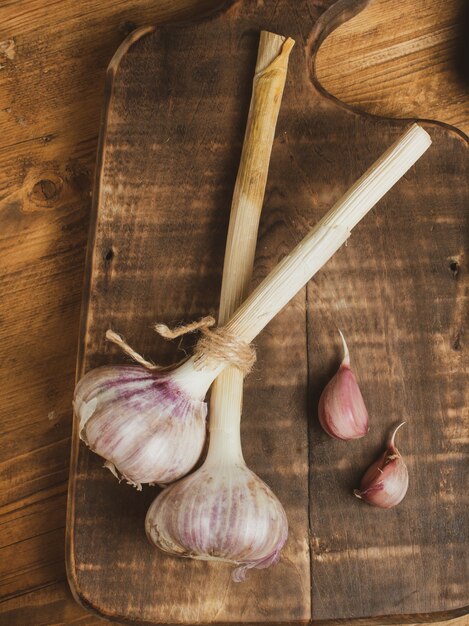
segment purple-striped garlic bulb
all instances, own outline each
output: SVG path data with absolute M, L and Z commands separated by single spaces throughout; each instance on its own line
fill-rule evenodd
M 144 483 L 166 485 L 186 475 L 194 466 L 200 457 L 206 437 L 206 423 L 207 405 L 203 400 L 210 385 L 218 371 L 209 370 L 200 371 L 194 369 L 192 358 L 172 371 L 151 371 L 138 365 L 120 366 L 105 366 L 89 371 L 79 382 L 74 393 L 74 409 L 79 421 L 80 437 L 92 450 L 106 460 L 105 466 L 138 488 Z
M 343 440 L 348 440 L 360 438 L 367 434 L 369 427 L 369 416 L 361 392 L 354 374 L 351 369 L 349 352 L 343 333 L 339 330 L 342 342 L 344 355 L 339 369 L 323 390 L 320 398 L 318 410 L 319 420 L 322 427 L 331 437 Z
M 237 566 L 231 576 L 236 583 L 244 580 L 247 570 L 254 568 L 263 569 L 277 563 L 288 535 L 288 523 L 284 509 L 269 487 L 253 472 L 247 467 L 242 456 L 238 433 L 231 437 L 222 431 L 211 431 L 209 453 L 203 466 L 190 475 L 173 484 L 159 494 L 153 502 L 148 511 L 145 524 L 148 538 L 158 548 L 172 555 L 200 560 L 224 562 Z

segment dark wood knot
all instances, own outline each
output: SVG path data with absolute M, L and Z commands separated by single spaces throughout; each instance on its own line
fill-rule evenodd
M 58 175 L 48 171 L 47 174 L 43 174 L 33 185 L 30 194 L 30 200 L 39 207 L 52 207 L 57 201 L 61 195 L 63 186 L 63 179 Z

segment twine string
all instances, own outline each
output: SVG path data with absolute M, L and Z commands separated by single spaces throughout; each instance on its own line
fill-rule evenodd
M 256 360 L 256 353 L 254 348 L 248 343 L 240 339 L 224 327 L 216 328 L 205 328 L 201 330 L 202 335 L 195 347 L 194 356 L 194 365 L 197 370 L 201 370 L 207 367 L 216 367 L 218 363 L 223 362 L 236 367 L 245 375 L 250 372 Z
M 201 336 L 196 345 L 194 353 L 194 368 L 200 370 L 210 367 L 216 367 L 221 361 L 239 368 L 245 376 L 252 368 L 256 359 L 256 354 L 253 347 L 223 327 L 213 328 L 216 320 L 211 316 L 206 316 L 197 321 L 171 328 L 164 324 L 154 324 L 154 330 L 165 339 L 172 340 L 190 333 L 199 331 Z M 106 332 L 106 339 L 116 345 L 134 361 L 151 371 L 164 370 L 168 367 L 158 365 L 146 359 L 132 348 L 121 336 L 109 328 Z
M 122 336 L 110 329 L 108 329 L 105 335 L 106 339 L 117 346 L 134 361 L 149 370 L 158 370 L 163 369 L 162 366 L 157 365 L 147 360 L 141 355 L 132 348 L 122 337 Z
M 166 325 L 161 323 L 154 325 L 154 330 L 161 336 L 166 339 L 172 340 L 179 337 L 195 331 L 203 331 L 215 325 L 215 319 L 211 316 L 206 316 L 197 321 L 192 322 L 185 325 L 181 325 L 177 326 L 172 329 Z

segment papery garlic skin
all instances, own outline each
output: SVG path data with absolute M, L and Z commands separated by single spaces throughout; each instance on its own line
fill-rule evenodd
M 264 569 L 278 562 L 282 548 L 288 536 L 288 522 L 282 505 L 267 485 L 241 461 L 237 463 L 229 463 L 222 467 L 207 463 L 191 475 L 172 485 L 157 496 L 147 513 L 145 525 L 148 538 L 158 548 L 173 555 L 202 560 L 219 561 L 238 565 L 232 575 L 234 582 L 245 580 L 246 572 L 252 568 Z
M 350 360 L 349 353 L 343 334 L 339 331 L 343 342 L 344 356 L 339 369 L 323 390 L 319 401 L 318 412 L 320 423 L 325 432 L 334 438 L 344 440 L 348 440 L 360 438 L 367 434 L 369 427 L 369 416 L 361 392 L 354 374 L 350 368 Z
M 408 469 L 394 442 L 396 432 L 403 424 L 402 422 L 396 429 L 393 434 L 389 447 L 368 469 L 361 480 L 360 489 L 354 491 L 354 495 L 371 505 L 383 508 L 392 508 L 401 502 L 407 493 L 409 481 Z
M 204 391 L 199 399 L 192 398 L 176 375 L 151 371 L 139 366 L 105 366 L 90 371 L 78 382 L 74 397 L 74 410 L 79 419 L 80 437 L 92 450 L 106 460 L 106 466 L 116 474 L 114 468 L 130 483 L 140 488 L 143 483 L 167 484 L 181 478 L 192 469 L 200 457 L 206 437 L 206 403 L 202 401 Z

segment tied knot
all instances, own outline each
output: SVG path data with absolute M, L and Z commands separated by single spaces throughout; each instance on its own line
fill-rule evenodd
M 211 367 L 216 367 L 218 363 L 223 362 L 238 368 L 245 376 L 250 372 L 256 360 L 256 353 L 254 348 L 250 344 L 239 338 L 224 327 L 212 328 L 205 327 L 202 331 L 202 336 L 197 343 L 194 354 L 195 358 L 194 365 L 196 369 L 204 369 L 206 366 Z
M 198 371 L 209 367 L 216 368 L 219 363 L 226 363 L 234 366 L 241 370 L 245 376 L 252 368 L 256 359 L 256 354 L 254 349 L 250 344 L 239 338 L 224 327 L 213 328 L 216 320 L 211 316 L 206 316 L 197 321 L 171 328 L 164 324 L 154 324 L 154 330 L 165 339 L 172 340 L 190 333 L 198 331 L 202 335 L 195 347 L 194 360 L 194 366 Z M 164 370 L 169 368 L 150 362 L 133 349 L 120 335 L 109 329 L 106 333 L 106 339 L 117 345 L 120 349 L 136 362 L 149 370 Z

